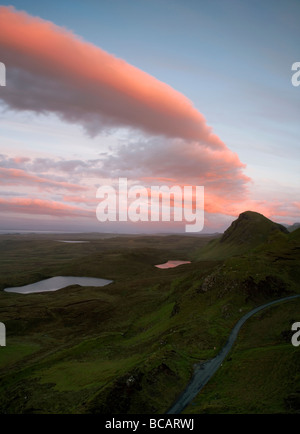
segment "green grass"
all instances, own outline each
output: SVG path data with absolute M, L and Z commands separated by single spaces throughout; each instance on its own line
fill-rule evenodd
M 233 222 L 230 227 L 226 230 L 222 236 L 215 240 L 211 240 L 211 242 L 197 252 L 196 257 L 198 260 L 225 259 L 234 256 L 240 256 L 243 254 L 247 254 L 252 250 L 263 244 L 273 235 L 284 235 L 289 233 L 284 227 L 273 222 L 262 215 L 255 212 L 248 211 L 241 214 L 238 219 Z
M 137 354 L 127 358 L 120 357 L 116 360 L 103 360 L 96 358 L 92 361 L 75 361 L 73 360 L 57 363 L 48 368 L 36 372 L 37 379 L 41 384 L 50 383 L 54 385 L 54 390 L 63 392 L 66 391 L 80 391 L 86 388 L 99 387 L 103 386 L 115 377 L 123 374 L 134 367 L 139 361 L 139 355 Z
M 7 347 L 0 349 L 0 413 L 164 413 L 182 391 L 192 375 L 194 363 L 214 357 L 224 344 L 231 330 L 240 317 L 255 306 L 286 294 L 299 291 L 299 230 L 288 235 L 273 232 L 266 242 L 258 245 L 242 255 L 220 259 L 222 255 L 212 254 L 210 258 L 170 270 L 159 270 L 153 266 L 171 259 L 189 260 L 198 256 L 215 237 L 165 236 L 126 236 L 110 237 L 92 234 L 83 237 L 91 239 L 89 244 L 58 244 L 53 235 L 0 236 L 0 288 L 23 285 L 57 275 L 90 276 L 111 279 L 115 282 L 103 288 L 85 288 L 74 286 L 52 293 L 24 295 L 0 292 L 0 320 L 7 325 Z M 259 398 L 273 413 L 280 410 L 295 412 L 294 395 L 297 391 L 288 375 L 297 353 L 278 337 L 286 327 L 284 321 L 291 320 L 287 303 L 275 316 L 264 316 L 262 320 L 252 319 L 254 329 L 243 339 L 247 326 L 243 330 L 232 361 L 226 363 L 217 375 L 227 372 L 219 383 L 220 391 L 201 395 L 195 405 L 189 408 L 191 412 L 237 412 L 258 411 L 257 404 L 248 402 L 244 405 L 236 401 L 244 399 L 245 387 L 243 372 L 252 366 L 247 360 L 261 360 L 261 364 L 255 363 L 256 375 L 263 377 L 270 367 L 275 356 L 281 361 L 273 383 L 278 389 L 270 403 L 270 387 L 259 386 Z M 235 391 L 231 397 L 228 383 L 233 374 L 230 367 L 242 368 L 241 376 L 233 378 Z M 256 392 L 253 384 L 248 395 L 254 397 Z M 290 407 L 285 407 L 280 400 L 286 399 Z M 282 371 L 283 385 L 278 384 Z M 222 398 L 214 401 L 218 392 Z M 294 321 L 299 319 L 293 310 Z
M 190 405 L 183 412 L 189 414 L 216 413 L 299 413 L 300 391 L 300 365 L 299 348 L 293 347 L 291 343 L 291 325 L 299 315 L 300 307 L 300 300 L 295 300 L 268 309 L 252 317 L 243 327 L 236 343 L 223 365 L 211 380 Z
M 10 367 L 23 359 L 25 359 L 32 354 L 36 353 L 40 349 L 40 345 L 32 343 L 20 342 L 14 340 L 10 340 L 8 347 L 0 347 L 0 370 Z

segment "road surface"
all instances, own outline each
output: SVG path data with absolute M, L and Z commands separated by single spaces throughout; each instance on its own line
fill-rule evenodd
M 275 304 L 295 299 L 300 297 L 300 295 L 295 295 L 276 300 L 255 308 L 243 316 L 234 327 L 229 337 L 227 342 L 215 358 L 208 361 L 202 364 L 198 364 L 195 369 L 192 379 L 182 394 L 168 411 L 167 414 L 180 414 L 184 409 L 196 396 L 208 382 L 218 369 L 230 351 L 235 341 L 242 326 L 251 316 L 264 309 Z

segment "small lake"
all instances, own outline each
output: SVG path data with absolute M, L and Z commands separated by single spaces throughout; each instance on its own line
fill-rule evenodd
M 98 278 L 82 277 L 59 276 L 40 281 L 35 283 L 20 287 L 15 287 L 3 289 L 6 292 L 24 294 L 38 293 L 43 292 L 49 292 L 56 291 L 63 288 L 67 287 L 71 285 L 77 285 L 91 287 L 100 287 L 105 286 L 113 282 L 112 281 Z
M 177 261 L 171 260 L 163 264 L 157 265 L 154 266 L 161 269 L 166 269 L 173 268 L 177 267 L 181 265 L 189 264 L 192 262 L 188 261 Z
M 56 240 L 57 242 L 66 243 L 72 244 L 76 244 L 91 243 L 88 241 L 73 241 L 69 240 L 71 241 L 65 240 Z

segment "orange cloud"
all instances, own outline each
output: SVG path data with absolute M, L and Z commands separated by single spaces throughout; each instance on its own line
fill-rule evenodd
M 124 145 L 101 157 L 101 176 L 109 178 L 127 177 L 135 181 L 141 179 L 177 185 L 205 185 L 205 208 L 207 212 L 234 215 L 240 204 L 247 199 L 249 178 L 244 174 L 245 165 L 240 161 L 238 155 L 229 150 L 219 137 L 214 134 L 202 115 L 185 96 L 143 71 L 83 40 L 71 32 L 52 23 L 16 10 L 12 7 L 0 6 L 0 45 L 1 59 L 8 67 L 7 87 L 1 89 L 0 97 L 7 106 L 15 110 L 31 110 L 38 113 L 53 112 L 68 122 L 80 124 L 93 136 L 105 128 L 126 126 L 140 130 L 155 137 L 140 143 Z M 11 172 L 0 172 L 0 181 L 9 185 L 16 185 L 18 179 L 35 186 L 62 188 L 75 191 L 79 187 L 67 182 L 51 181 L 40 176 L 9 169 Z M 99 173 L 99 161 L 86 163 L 81 168 L 85 175 Z M 90 204 L 94 202 L 76 195 L 73 191 L 73 196 L 64 196 L 69 201 L 80 204 Z M 50 201 L 43 207 L 35 202 L 27 206 L 28 212 L 32 209 L 51 211 Z M 78 165 L 76 161 L 65 162 L 68 172 L 74 172 Z M 26 158 L 13 161 L 19 167 L 26 166 Z M 8 205 L 17 209 L 17 202 Z M 56 162 L 63 171 L 62 162 Z
M 103 167 L 102 172 L 103 176 L 116 178 L 129 176 L 137 180 L 142 179 L 155 185 L 163 183 L 170 185 L 196 185 L 205 187 L 205 195 L 210 197 L 213 205 L 223 209 L 235 202 L 240 202 L 246 199 L 248 194 L 247 185 L 251 179 L 243 173 L 245 165 L 241 163 L 237 155 L 227 149 L 212 149 L 200 146 L 196 141 L 191 142 L 184 140 L 156 139 L 147 142 L 133 143 L 121 146 L 111 155 L 103 157 Z
M 95 212 L 92 212 L 81 208 L 68 205 L 58 202 L 46 200 L 26 198 L 16 198 L 6 199 L 0 198 L 0 212 L 9 212 L 21 214 L 44 215 L 62 217 L 91 217 L 95 216 Z
M 92 205 L 94 206 L 99 203 L 99 200 L 95 197 L 91 197 L 73 196 L 64 196 L 63 199 L 64 202 L 80 203 L 81 204 Z
M 47 178 L 43 178 L 35 175 L 30 174 L 20 169 L 4 168 L 0 168 L 0 185 L 28 185 L 37 187 L 45 189 L 49 188 L 62 189 L 74 191 L 83 191 L 88 189 L 82 186 L 62 181 L 55 181 Z
M 300 211 L 300 202 L 293 202 L 294 207 L 298 210 Z
M 95 46 L 82 40 L 71 32 L 39 18 L 33 17 L 24 12 L 17 11 L 12 7 L 1 6 L 0 11 L 0 42 L 1 60 L 5 62 L 9 70 L 8 85 L 2 90 L 0 96 L 9 107 L 20 110 L 32 110 L 38 112 L 55 112 L 68 122 L 79 122 L 92 134 L 96 134 L 105 126 L 127 126 L 137 128 L 153 135 L 161 135 L 199 141 L 207 146 L 217 149 L 226 149 L 224 144 L 206 124 L 205 119 L 185 96 L 152 76 Z

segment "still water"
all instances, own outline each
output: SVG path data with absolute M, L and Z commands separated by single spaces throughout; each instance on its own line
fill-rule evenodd
M 56 240 L 57 242 L 66 243 L 72 244 L 76 244 L 91 243 L 88 241 L 77 241 L 73 240 L 75 241 L 71 240 Z
M 15 287 L 3 289 L 6 292 L 24 294 L 38 293 L 43 292 L 56 291 L 71 285 L 90 286 L 97 287 L 101 287 L 112 283 L 112 281 L 98 278 L 82 277 L 59 276 L 40 281 L 35 283 L 20 287 Z
M 171 260 L 163 264 L 157 265 L 155 267 L 162 269 L 174 268 L 179 266 L 181 265 L 188 264 L 192 263 L 189 261 L 177 261 Z

